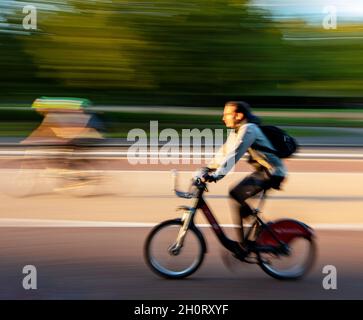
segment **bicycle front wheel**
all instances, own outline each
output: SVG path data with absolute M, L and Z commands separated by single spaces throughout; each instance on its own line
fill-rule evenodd
M 155 227 L 150 233 L 146 240 L 144 250 L 144 256 L 147 264 L 151 269 L 154 272 L 160 276 L 171 279 L 179 279 L 187 277 L 196 271 L 200 266 L 203 261 L 206 250 L 205 242 L 202 234 L 194 225 L 190 226 L 184 238 L 183 245 L 180 249 L 175 250 L 176 242 L 178 235 L 183 223 L 180 219 L 175 220 L 169 220 L 162 223 Z

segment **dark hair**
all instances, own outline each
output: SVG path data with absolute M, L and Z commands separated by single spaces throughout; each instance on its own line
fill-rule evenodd
M 250 105 L 246 102 L 242 101 L 230 101 L 226 103 L 227 104 L 234 105 L 236 108 L 236 112 L 239 113 L 243 113 L 247 120 L 247 122 L 252 123 L 259 124 L 262 122 L 261 121 L 258 116 L 257 116 L 252 113 Z

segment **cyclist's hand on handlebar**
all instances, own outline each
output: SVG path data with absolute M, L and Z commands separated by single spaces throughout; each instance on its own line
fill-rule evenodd
M 201 171 L 203 174 L 210 173 L 216 171 L 216 169 L 211 168 L 207 167 L 203 167 L 202 169 L 201 167 Z
M 203 182 L 215 182 L 218 180 L 213 176 L 208 173 L 215 171 L 215 169 L 212 169 L 207 167 L 203 167 L 198 171 L 194 177 L 194 180 L 200 179 Z
M 207 173 L 202 176 L 202 181 L 205 182 L 215 182 L 217 181 L 216 177 L 212 176 L 214 175 L 210 175 Z
M 207 167 L 202 167 L 202 168 L 195 172 L 194 177 L 194 179 L 202 179 L 205 174 L 208 174 L 210 169 Z

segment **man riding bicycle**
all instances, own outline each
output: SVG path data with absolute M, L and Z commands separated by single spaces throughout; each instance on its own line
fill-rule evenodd
M 204 168 L 193 178 L 188 192 L 184 192 L 177 189 L 177 171 L 174 172 L 175 182 L 174 190 L 177 196 L 186 199 L 194 198 L 193 206 L 182 206 L 178 208 L 184 215 L 180 218 L 163 221 L 151 230 L 145 242 L 144 254 L 147 265 L 158 275 L 170 279 L 180 279 L 190 276 L 200 267 L 207 251 L 207 245 L 203 234 L 194 221 L 197 212 L 202 212 L 222 246 L 238 260 L 247 263 L 257 264 L 269 275 L 277 279 L 286 280 L 301 279 L 311 268 L 316 258 L 316 243 L 313 229 L 304 223 L 293 219 L 280 219 L 266 223 L 257 215 L 266 196 L 266 190 L 272 188 L 279 189 L 286 175 L 286 170 L 281 160 L 290 156 L 297 150 L 298 145 L 294 138 L 276 126 L 267 126 L 259 125 L 259 119 L 251 113 L 248 103 L 232 101 L 225 104 L 223 120 L 228 128 L 232 129 L 227 140 L 206 168 Z M 249 162 L 255 167 L 255 171 L 240 182 L 230 190 L 230 195 L 238 206 L 237 217 L 241 226 L 238 230 L 239 241 L 234 241 L 227 236 L 215 218 L 203 195 L 207 191 L 206 182 L 214 182 L 223 178 L 246 152 L 249 154 Z M 245 238 L 243 234 L 243 218 L 253 216 L 253 223 Z M 247 204 L 246 200 L 260 192 L 260 203 L 253 209 Z M 223 259 L 227 266 L 231 266 L 229 258 L 223 255 Z
M 231 189 L 229 193 L 230 197 L 235 200 L 234 204 L 236 207 L 234 217 L 235 223 L 241 226 L 237 233 L 242 248 L 246 247 L 243 228 L 243 219 L 253 214 L 251 207 L 247 204 L 246 200 L 265 189 L 280 189 L 281 182 L 285 179 L 287 172 L 285 167 L 281 159 L 272 152 L 275 150 L 271 143 L 258 126 L 260 122 L 259 118 L 252 113 L 248 104 L 241 101 L 232 101 L 225 104 L 223 118 L 226 127 L 233 129 L 224 144 L 215 155 L 208 165 L 207 169 L 209 172 L 202 177 L 206 182 L 215 182 L 223 178 L 234 166 L 239 159 L 247 152 L 249 156 L 248 162 L 254 166 L 255 171 L 246 177 Z

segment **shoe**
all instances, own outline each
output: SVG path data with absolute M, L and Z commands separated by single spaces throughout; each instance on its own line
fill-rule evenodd
M 248 240 L 247 239 L 244 243 L 244 245 L 247 250 L 247 251 L 252 252 L 250 251 L 255 251 L 255 250 L 257 247 L 256 241 Z
M 221 258 L 224 265 L 229 271 L 234 273 L 240 270 L 240 261 L 236 259 L 230 251 L 224 250 L 220 252 Z
M 239 260 L 244 261 L 245 258 L 248 254 L 249 253 L 241 243 L 237 242 L 236 241 L 235 253 L 234 251 L 233 256 Z

